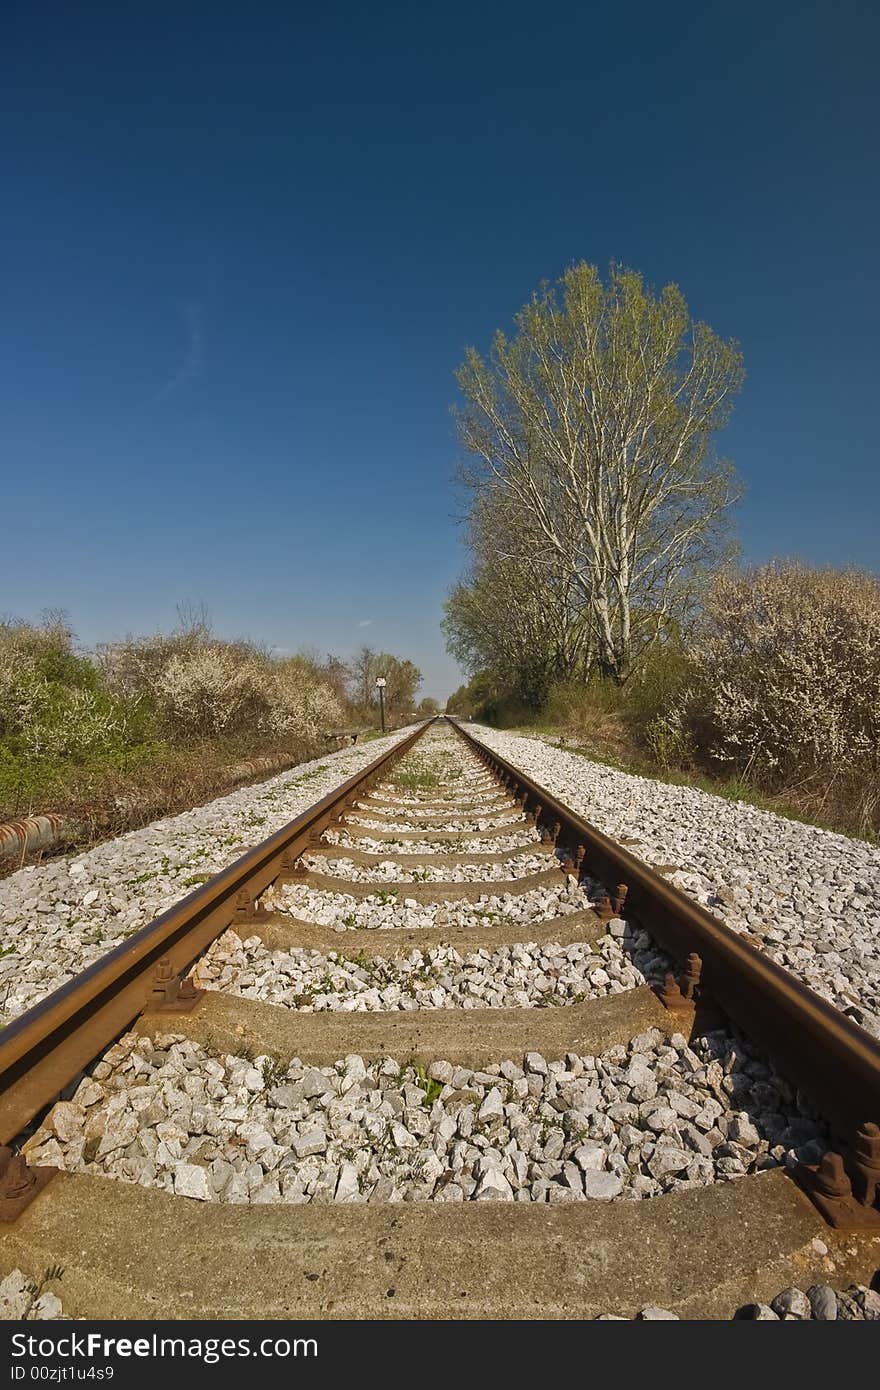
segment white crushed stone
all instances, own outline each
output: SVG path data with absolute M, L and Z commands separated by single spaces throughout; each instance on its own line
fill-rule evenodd
M 344 849 L 360 849 L 368 852 L 385 854 L 402 853 L 426 855 L 452 853 L 497 853 L 522 848 L 538 840 L 537 832 L 530 823 L 524 823 L 522 831 L 502 836 L 481 839 L 473 836 L 463 836 L 433 841 L 405 838 L 375 839 L 368 837 L 356 837 L 346 832 L 344 827 L 331 827 L 324 832 L 321 842 Z
M 0 1021 L 3 1025 L 46 996 L 244 853 L 405 737 L 407 729 L 386 737 L 315 759 L 261 783 L 240 789 L 205 805 L 133 831 L 84 852 L 22 869 L 0 882 Z
M 694 789 L 620 772 L 537 739 L 469 725 L 476 737 L 520 768 L 611 837 L 634 839 L 625 848 L 648 863 L 678 864 L 679 871 L 666 877 L 737 932 L 751 932 L 770 956 L 873 1035 L 880 1039 L 880 846 L 790 820 L 741 802 L 734 802 Z
M 129 1033 L 113 1046 L 67 1101 L 59 1102 L 23 1147 L 29 1162 L 110 1176 L 202 1200 L 234 1203 L 431 1200 L 577 1201 L 645 1199 L 664 1192 L 725 1181 L 768 1167 L 818 1159 L 828 1139 L 821 1123 L 800 1111 L 794 1092 L 733 1033 L 715 1032 L 689 1045 L 684 1037 L 652 1030 L 598 1057 L 569 1054 L 557 1062 L 531 1052 L 518 1062 L 504 1060 L 479 1071 L 438 1060 L 425 1071 L 389 1058 L 376 1064 L 353 1053 L 332 1067 L 311 1067 L 295 1057 L 286 1067 L 270 1059 L 212 1055 L 193 1041 L 170 1035 L 150 1039 Z
M 393 800 L 397 806 L 412 808 L 413 812 L 420 815 L 436 814 L 438 801 L 443 801 L 443 810 L 461 809 L 464 813 L 476 809 L 487 811 L 491 809 L 506 809 L 510 807 L 510 797 L 499 790 L 496 782 L 493 786 L 477 789 L 466 797 L 457 796 L 437 788 L 429 797 L 418 797 L 404 794 L 389 784 L 383 784 L 361 801 L 362 806 L 371 808 L 376 800 Z M 383 807 L 374 807 L 381 811 Z
M 783 1290 L 768 1304 L 743 1305 L 732 1314 L 732 1318 L 738 1320 L 843 1320 L 880 1321 L 880 1292 L 860 1284 L 850 1285 L 846 1291 L 836 1290 L 828 1284 L 810 1285 L 805 1291 L 791 1286 Z M 608 1313 L 600 1314 L 597 1320 L 678 1320 L 679 1314 L 657 1305 L 646 1305 L 631 1319 Z
M 386 883 L 393 882 L 422 883 L 426 882 L 451 883 L 486 881 L 509 881 L 548 871 L 558 864 L 553 857 L 545 855 L 521 855 L 499 863 L 481 863 L 449 865 L 403 865 L 390 858 L 375 865 L 363 865 L 346 858 L 315 854 L 302 856 L 303 862 L 308 869 L 326 875 L 354 882 Z
M 366 829 L 401 832 L 405 835 L 411 835 L 430 830 L 463 834 L 473 834 L 503 826 L 524 824 L 525 818 L 522 813 L 507 813 L 499 817 L 472 816 L 466 819 L 454 819 L 444 815 L 436 820 L 421 819 L 418 824 L 400 819 L 396 812 L 389 812 L 389 818 L 377 819 L 375 812 L 365 815 L 357 811 L 346 812 L 345 822 Z
M 17 1267 L 0 1281 L 0 1320 L 55 1320 L 63 1317 L 63 1308 L 60 1298 L 43 1283 L 28 1278 Z
M 392 958 L 304 948 L 268 949 L 257 935 L 243 940 L 230 929 L 210 947 L 191 972 L 195 985 L 308 1012 L 547 1007 L 618 994 L 651 981 L 659 982 L 670 967 L 669 958 L 656 950 L 646 932 L 608 937 L 595 944 L 524 943 L 490 949 L 461 950 L 446 944 Z
M 267 890 L 262 900 L 277 911 L 286 912 L 301 920 L 342 930 L 358 928 L 410 928 L 451 926 L 464 927 L 509 924 L 513 922 L 524 926 L 590 907 L 588 895 L 572 878 L 561 884 L 538 888 L 522 893 L 484 894 L 475 902 L 462 901 L 423 903 L 382 890 L 363 899 L 291 882 Z

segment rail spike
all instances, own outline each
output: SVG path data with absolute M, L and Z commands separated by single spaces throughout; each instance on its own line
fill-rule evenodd
M 855 1138 L 851 1168 L 853 1172 L 853 1188 L 856 1198 L 864 1206 L 869 1208 L 875 1206 L 880 1195 L 880 1125 L 868 1121 L 858 1131 Z
M 166 956 L 161 958 L 156 967 L 151 991 L 144 1011 L 151 1013 L 157 1012 L 186 1013 L 192 1012 L 205 996 L 205 991 L 196 989 L 190 977 L 182 977 L 175 972 L 170 958 Z
M 702 961 L 696 952 L 688 954 L 686 965 L 680 979 L 671 970 L 665 974 L 663 983 L 657 991 L 658 999 L 668 1010 L 691 1012 L 697 1004 L 702 966 Z
M 795 1176 L 826 1221 L 834 1228 L 847 1231 L 867 1231 L 880 1235 L 880 1213 L 875 1204 L 877 1192 L 876 1184 L 880 1169 L 874 1169 L 873 1184 L 871 1180 L 871 1169 L 878 1156 L 874 1144 L 880 1144 L 880 1127 L 870 1122 L 864 1125 L 856 1135 L 855 1150 L 850 1159 L 849 1169 L 856 1171 L 856 1183 L 852 1181 L 844 1155 L 834 1150 L 825 1153 L 817 1166 L 800 1164 L 795 1171 Z M 864 1154 L 866 1147 L 868 1151 L 868 1172 L 866 1181 Z
M 0 1147 L 0 1222 L 7 1223 L 15 1221 L 18 1217 L 59 1171 L 56 1167 L 48 1166 L 29 1167 L 23 1154 L 14 1152 L 10 1146 L 6 1145 Z
M 686 964 L 682 979 L 681 986 L 682 993 L 685 999 L 692 1002 L 696 999 L 700 983 L 703 962 L 700 956 L 695 952 L 691 952 L 687 957 Z

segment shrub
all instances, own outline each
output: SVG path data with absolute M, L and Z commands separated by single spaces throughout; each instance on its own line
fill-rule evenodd
M 209 643 L 190 652 L 173 654 L 155 678 L 153 693 L 159 707 L 176 735 L 191 738 L 209 738 L 240 731 L 248 727 L 259 727 L 263 722 L 267 709 L 267 694 L 255 661 L 240 658 L 222 643 Z
M 880 768 L 880 578 L 855 570 L 813 569 L 792 561 L 719 577 L 709 595 L 693 654 L 692 686 L 672 715 L 689 723 L 696 743 L 713 759 L 740 772 L 751 771 L 780 785 L 798 776 Z
M 551 723 L 559 725 L 586 746 L 611 750 L 623 748 L 627 735 L 622 715 L 623 699 L 620 687 L 613 682 L 597 676 L 586 682 L 572 681 L 558 683 L 551 690 L 546 709 L 546 716 Z
M 340 696 L 347 670 L 342 662 L 305 655 L 280 660 L 253 642 L 215 639 L 204 616 L 184 614 L 176 632 L 105 645 L 92 657 L 77 650 L 67 621 L 52 617 L 40 625 L 0 620 L 0 820 L 50 809 L 65 814 L 79 825 L 116 831 L 219 794 L 228 784 L 228 766 L 253 756 L 275 753 L 294 760 L 320 750 L 322 733 L 351 721 Z
M 318 674 L 311 664 L 302 658 L 295 657 L 286 661 L 274 663 L 268 692 L 269 704 L 266 716 L 268 730 L 276 734 L 292 735 L 303 741 L 310 741 L 329 728 L 339 727 L 345 718 L 344 708 L 337 694 Z
M 54 618 L 39 628 L 25 623 L 0 623 L 0 737 L 8 750 L 26 759 L 69 757 L 77 760 L 93 750 L 108 748 L 126 729 L 125 711 L 101 687 L 98 672 L 88 659 L 74 652 L 72 634 L 65 624 Z
M 211 637 L 203 623 L 168 635 L 129 641 L 101 649 L 100 659 L 108 684 L 117 692 L 154 710 L 162 728 L 174 740 L 206 739 L 238 735 L 310 744 L 325 728 L 345 722 L 344 708 L 335 690 L 323 679 L 316 662 L 302 655 L 280 661 L 255 645 L 244 641 L 226 642 Z

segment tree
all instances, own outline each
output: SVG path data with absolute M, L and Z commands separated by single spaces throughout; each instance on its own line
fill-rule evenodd
M 386 678 L 385 697 L 386 712 L 393 718 L 413 710 L 417 690 L 422 680 L 421 673 L 412 661 L 399 659 L 387 653 L 380 653 L 377 658 L 378 672 Z
M 440 703 L 433 697 L 426 696 L 422 699 L 416 708 L 416 713 L 423 718 L 428 718 L 439 714 L 440 710 Z
M 567 270 L 556 288 L 545 283 L 516 317 L 514 338 L 497 332 L 488 361 L 471 348 L 457 376 L 464 402 L 457 414 L 460 437 L 471 461 L 464 474 L 485 517 L 501 516 L 499 560 L 529 557 L 532 577 L 570 586 L 580 608 L 587 612 L 600 668 L 622 684 L 640 657 L 674 623 L 688 618 L 702 577 L 725 556 L 729 510 L 738 493 L 731 465 L 714 457 L 713 436 L 726 422 L 744 373 L 736 343 L 723 341 L 706 325 L 692 320 L 680 289 L 668 284 L 657 297 L 635 272 L 612 265 L 605 285 L 596 267 L 583 263 Z M 516 537 L 515 545 L 504 547 L 504 535 Z
M 489 673 L 481 672 L 472 677 L 468 684 L 461 686 L 449 697 L 446 707 L 447 713 L 466 719 L 477 718 L 488 718 L 493 713 L 502 692 L 494 679 Z
M 346 703 L 348 687 L 352 677 L 352 671 L 350 666 L 340 659 L 328 653 L 323 660 L 315 663 L 322 679 L 333 692 L 341 703 Z
M 587 675 L 593 653 L 591 620 L 570 577 L 547 566 L 533 566 L 527 546 L 521 544 L 509 507 L 496 500 L 476 498 L 467 531 L 472 561 L 467 575 L 448 595 L 444 625 L 450 650 L 470 674 L 492 669 L 509 692 L 532 708 L 540 707 L 552 682 Z
M 413 709 L 416 691 L 422 680 L 421 672 L 412 662 L 400 659 L 388 653 L 377 653 L 365 646 L 360 649 L 352 664 L 353 698 L 360 711 L 365 717 L 370 715 L 378 702 L 376 680 L 380 675 L 386 679 L 385 706 L 389 718 Z
M 365 645 L 360 648 L 351 665 L 353 688 L 353 698 L 356 703 L 365 710 L 369 709 L 375 697 L 375 680 L 378 673 L 376 653 Z

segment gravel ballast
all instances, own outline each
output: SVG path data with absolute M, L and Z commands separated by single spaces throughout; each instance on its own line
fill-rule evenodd
M 308 762 L 265 782 L 239 789 L 204 806 L 158 821 L 82 853 L 22 869 L 0 882 L 0 1022 L 4 1024 L 46 996 L 256 844 L 274 832 L 398 742 L 409 731 L 405 731 Z
M 348 858 L 317 854 L 303 856 L 303 862 L 308 869 L 326 875 L 355 882 L 368 882 L 380 884 L 398 882 L 422 883 L 426 882 L 447 883 L 481 882 L 494 880 L 507 881 L 545 872 L 554 865 L 554 860 L 547 856 L 521 855 L 499 863 L 440 865 L 403 865 L 389 859 L 375 865 L 356 864 Z
M 650 981 L 659 982 L 670 967 L 669 958 L 655 950 L 644 932 L 626 941 L 610 934 L 594 946 L 526 943 L 469 952 L 445 944 L 394 958 L 307 949 L 269 950 L 257 935 L 243 940 L 231 929 L 216 941 L 191 971 L 195 985 L 304 1011 L 378 1012 L 392 1010 L 550 1007 L 620 993 Z
M 419 831 L 413 830 L 409 832 L 409 838 L 373 839 L 366 835 L 356 837 L 346 832 L 345 827 L 332 827 L 325 831 L 322 837 L 322 843 L 345 849 L 357 849 L 389 855 L 396 853 L 419 854 L 428 857 L 433 854 L 460 853 L 499 853 L 522 848 L 539 840 L 533 826 L 524 823 L 523 829 L 512 834 L 482 839 L 477 836 L 451 836 L 447 839 L 427 840 L 417 838 Z
M 312 1067 L 294 1058 L 286 1068 L 270 1058 L 212 1055 L 193 1041 L 173 1035 L 125 1035 L 23 1146 L 29 1162 L 112 1176 L 199 1200 L 228 1202 L 511 1201 L 541 1202 L 643 1200 L 665 1192 L 727 1180 L 799 1159 L 815 1162 L 828 1142 L 822 1124 L 804 1113 L 792 1089 L 731 1033 L 715 1032 L 689 1046 L 685 1037 L 652 1030 L 598 1057 L 569 1055 L 555 1062 L 534 1052 L 475 1071 L 440 1060 L 423 1069 L 391 1059 L 369 1064 L 354 1053 L 332 1067 Z
M 522 893 L 484 894 L 476 902 L 460 901 L 420 903 L 415 899 L 380 889 L 364 898 L 290 882 L 267 890 L 263 900 L 277 911 L 291 914 L 300 920 L 331 927 L 340 931 L 362 928 L 468 927 L 517 924 L 527 931 L 528 925 L 587 908 L 591 905 L 585 891 L 571 879 L 557 886 L 537 888 Z
M 424 831 L 445 832 L 458 836 L 463 835 L 475 836 L 480 832 L 504 827 L 521 828 L 525 823 L 524 815 L 511 812 L 502 816 L 489 818 L 480 816 L 454 819 L 444 814 L 432 820 L 423 819 L 417 824 L 410 820 L 402 820 L 398 812 L 391 813 L 387 818 L 378 818 L 376 813 L 370 813 L 357 811 L 346 814 L 346 823 L 368 830 L 392 831 L 412 836 Z
M 872 1034 L 880 1039 L 880 847 L 693 789 L 620 772 L 537 739 L 469 725 L 476 737 L 529 775 L 611 837 L 632 841 L 625 848 L 646 862 L 678 865 L 668 879 L 739 933 L 750 933 L 756 945 Z
M 880 1292 L 862 1284 L 851 1285 L 845 1290 L 836 1290 L 828 1284 L 814 1284 L 804 1290 L 790 1286 L 782 1291 L 768 1304 L 743 1305 L 732 1315 L 734 1320 L 817 1321 L 839 1320 L 880 1321 Z M 679 1314 L 658 1305 L 645 1305 L 633 1319 L 626 1319 L 614 1314 L 603 1314 L 596 1320 L 679 1320 Z

